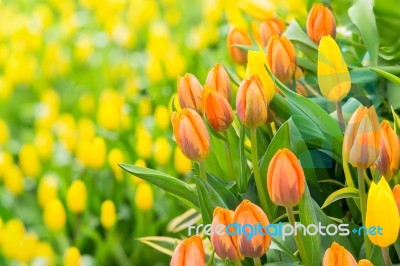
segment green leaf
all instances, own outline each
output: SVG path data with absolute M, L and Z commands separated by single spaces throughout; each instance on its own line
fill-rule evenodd
M 294 18 L 290 23 L 285 32 L 284 33 L 285 36 L 292 41 L 295 41 L 305 45 L 312 49 L 316 51 L 318 50 L 318 46 L 314 43 L 302 29 L 298 23 Z
M 195 188 L 184 182 L 174 177 L 156 170 L 141 167 L 133 165 L 125 164 L 119 164 L 120 167 L 131 174 L 139 177 L 146 181 L 155 185 L 159 187 L 169 193 L 181 199 L 185 199 L 186 200 L 195 206 L 199 206 L 196 192 Z
M 300 262 L 300 260 L 295 256 L 294 255 L 287 247 L 276 238 L 272 237 L 272 242 L 270 248 L 270 250 L 277 250 L 285 254 L 294 261 L 296 262 Z
M 353 187 L 347 187 L 337 190 L 330 195 L 328 197 L 325 201 L 321 208 L 322 209 L 328 206 L 334 202 L 340 200 L 340 199 L 351 198 L 355 199 L 359 197 L 358 189 Z M 358 208 L 359 206 L 359 201 L 355 200 L 356 204 L 358 203 Z
M 369 69 L 370 69 L 378 74 L 392 82 L 398 86 L 400 86 L 400 78 L 394 75 L 379 68 L 375 67 L 369 67 Z
M 219 195 L 226 204 L 227 205 L 229 209 L 233 210 L 239 205 L 239 201 L 235 196 L 227 187 L 228 185 L 218 178 L 210 174 L 207 174 L 208 178 L 208 181 L 211 186 Z
M 397 135 L 400 137 L 400 118 L 396 113 L 393 108 L 392 106 L 391 108 L 392 112 L 394 121 L 394 129 Z
M 357 0 L 353 5 L 348 11 L 349 16 L 351 20 L 356 26 L 360 32 L 362 38 L 369 52 L 372 64 L 376 65 L 378 61 L 379 43 L 379 36 L 376 24 L 374 11 L 373 10 L 374 4 L 374 0 Z

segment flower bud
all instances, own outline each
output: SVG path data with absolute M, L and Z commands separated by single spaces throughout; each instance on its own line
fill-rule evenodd
M 32 177 L 36 177 L 40 174 L 41 170 L 41 164 L 38 152 L 34 145 L 30 144 L 24 144 L 21 149 L 19 153 L 19 160 L 20 166 L 25 175 Z
M 258 127 L 264 124 L 267 120 L 267 103 L 263 88 L 261 82 L 257 76 L 252 76 L 249 78 L 244 80 L 241 84 L 237 92 L 236 105 L 237 114 L 241 122 L 248 127 L 253 128 Z
M 203 103 L 202 99 L 203 93 L 203 87 L 194 75 L 187 72 L 184 76 L 178 79 L 178 93 L 180 105 L 183 108 L 189 108 L 194 110 L 201 114 L 203 113 Z
M 6 121 L 0 119 L 0 147 L 7 143 L 9 139 L 10 135 L 9 129 Z
M 270 246 L 271 242 L 271 236 L 264 230 L 266 229 L 262 229 L 264 234 L 259 233 L 255 235 L 251 238 L 248 237 L 248 234 L 242 234 L 238 236 L 238 247 L 241 254 L 245 257 L 257 258 L 263 256 L 268 250 Z M 246 224 L 254 225 L 259 223 L 261 225 L 266 227 L 270 223 L 267 217 L 260 207 L 252 203 L 248 200 L 243 200 L 236 209 L 234 213 L 234 222 L 236 222 L 242 226 Z M 252 229 L 247 227 L 245 232 L 248 232 Z
M 357 266 L 357 263 L 355 259 L 351 253 L 346 249 L 342 246 L 335 242 L 333 242 L 330 248 L 327 249 L 324 254 L 322 266 L 340 266 L 344 265 L 349 266 Z
M 179 147 L 177 147 L 175 148 L 174 157 L 174 166 L 176 171 L 180 174 L 184 174 L 188 173 L 191 169 L 192 167 L 192 163 L 182 152 Z
M 333 14 L 330 9 L 322 4 L 316 3 L 311 9 L 308 15 L 306 26 L 307 28 L 307 32 L 311 40 L 318 44 L 323 36 L 329 35 L 333 38 L 337 37 L 336 36 L 336 23 Z
M 174 112 L 172 115 L 172 123 L 174 135 L 177 143 L 179 147 L 186 156 L 190 159 L 196 161 L 202 161 L 208 156 L 210 148 L 210 140 L 208 132 L 206 126 L 203 121 L 200 115 L 192 109 L 185 108 L 180 112 Z
M 210 125 L 214 130 L 219 131 L 226 131 L 233 122 L 233 111 L 230 105 L 223 95 L 216 91 L 213 91 L 210 87 L 206 86 L 204 92 L 204 104 L 205 114 L 208 121 Z
M 168 140 L 164 137 L 159 137 L 155 140 L 153 148 L 153 156 L 154 160 L 157 164 L 158 165 L 163 166 L 168 164 L 172 153 L 172 149 L 170 144 Z
M 304 194 L 305 184 L 305 175 L 297 157 L 289 149 L 279 149 L 270 162 L 267 175 L 267 186 L 269 195 L 271 199 L 275 204 L 286 207 L 292 207 L 298 204 Z
M 122 151 L 119 148 L 115 148 L 111 150 L 108 155 L 108 161 L 109 165 L 112 170 L 115 177 L 118 182 L 119 182 L 123 180 L 123 171 L 118 165 L 118 163 L 121 163 L 125 162 L 125 157 Z
M 48 129 L 38 129 L 35 136 L 34 143 L 38 153 L 41 159 L 46 160 L 48 160 L 51 156 L 53 151 L 53 147 L 54 139 L 52 134 L 50 130 Z
M 109 229 L 115 224 L 116 220 L 116 211 L 114 203 L 110 200 L 107 200 L 103 202 L 101 206 L 101 216 L 100 218 L 102 226 L 106 229 Z
M 284 23 L 281 19 L 277 18 L 271 18 L 260 23 L 260 35 L 261 43 L 263 47 L 267 46 L 268 43 L 270 39 L 273 35 L 281 36 L 285 29 L 285 27 Z
M 218 256 L 223 260 L 228 259 L 232 261 L 242 260 L 243 258 L 239 251 L 238 246 L 237 240 L 238 238 L 237 234 L 232 235 L 232 236 L 226 233 L 218 236 L 217 232 L 213 231 L 211 237 L 211 241 L 215 251 Z M 217 206 L 214 210 L 213 215 L 212 228 L 214 230 L 220 225 L 228 226 L 229 224 L 233 224 L 233 220 L 234 212 Z
M 63 261 L 63 265 L 68 266 L 80 266 L 81 264 L 81 256 L 79 250 L 75 247 L 70 247 L 65 251 Z
M 205 257 L 204 249 L 202 240 L 199 235 L 195 235 L 182 241 L 176 248 L 173 254 L 171 259 L 170 266 L 204 266 L 206 262 Z
M 238 4 L 239 8 L 249 15 L 256 19 L 261 21 L 269 18 L 275 13 L 275 9 L 273 3 L 268 1 L 250 0 L 240 0 Z
M 359 261 L 357 265 L 358 266 L 374 266 L 370 261 L 366 259 L 363 259 Z
M 153 192 L 151 186 L 146 182 L 142 182 L 137 185 L 135 197 L 135 204 L 138 209 L 143 211 L 147 211 L 153 207 Z
M 392 192 L 398 209 L 398 210 L 400 214 L 400 185 L 398 184 L 394 186 Z
M 296 68 L 296 56 L 294 47 L 290 40 L 284 36 L 280 37 L 275 35 L 270 38 L 267 47 L 267 61 L 270 68 L 272 72 L 281 82 L 285 83 L 292 78 L 295 72 Z
M 24 188 L 24 179 L 23 174 L 21 170 L 18 166 L 14 164 L 6 165 L 3 178 L 4 182 L 4 185 L 11 194 L 15 195 L 19 195 L 23 192 Z
M 55 177 L 51 176 L 44 176 L 41 180 L 38 187 L 37 194 L 37 199 L 40 206 L 43 207 L 47 204 L 46 203 L 57 197 L 57 193 L 58 187 L 57 180 Z
M 381 124 L 382 132 L 381 130 L 380 150 L 380 154 L 378 159 L 375 163 L 375 165 L 381 175 L 382 175 L 386 178 L 389 182 L 397 172 L 399 168 L 400 156 L 400 142 L 399 138 L 387 120 L 383 120 Z
M 250 46 L 251 42 L 250 38 L 247 33 L 243 31 L 236 28 L 233 28 L 229 33 L 227 39 L 227 41 L 229 52 L 232 58 L 235 63 L 244 65 L 247 61 L 247 51 L 243 50 L 240 48 L 233 46 L 236 45 L 243 45 Z
M 350 75 L 345 61 L 344 60 L 340 50 L 336 42 L 332 37 L 328 36 L 323 36 L 319 45 L 318 52 L 318 84 L 320 88 L 322 95 L 326 98 L 334 102 L 338 102 L 342 100 L 349 93 L 351 85 Z
M 352 166 L 362 168 L 371 167 L 377 159 L 379 155 L 381 132 L 376 112 L 374 106 L 369 108 L 360 106 L 351 117 L 345 132 L 343 142 L 343 156 Z
M 65 226 L 66 220 L 66 215 L 64 207 L 60 201 L 59 199 L 55 198 L 50 201 L 45 205 L 44 210 L 43 216 L 44 222 L 47 228 L 54 232 L 59 231 Z
M 215 64 L 213 68 L 208 73 L 206 81 L 206 85 L 210 87 L 224 96 L 230 104 L 231 98 L 231 89 L 230 80 L 229 76 L 224 67 L 220 64 Z
M 373 226 L 382 228 L 382 234 L 377 233 L 376 235 L 368 234 L 368 236 L 372 243 L 381 247 L 386 247 L 392 244 L 397 240 L 400 224 L 399 211 L 393 194 L 385 178 L 381 178 L 377 185 L 372 181 L 368 194 L 365 226 L 369 228 Z
M 71 212 L 76 213 L 80 213 L 85 209 L 87 197 L 87 192 L 86 187 L 83 181 L 81 180 L 74 180 L 71 185 L 68 189 L 67 194 L 67 205 Z

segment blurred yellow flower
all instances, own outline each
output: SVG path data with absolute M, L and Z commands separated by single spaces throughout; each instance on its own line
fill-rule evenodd
M 152 151 L 151 149 L 153 141 L 152 142 L 152 137 L 149 131 L 142 124 L 138 124 L 136 128 L 136 151 L 139 158 L 148 159 L 150 158 Z
M 159 128 L 164 130 L 169 128 L 170 124 L 170 117 L 171 115 L 167 107 L 163 105 L 158 105 L 155 110 L 154 114 L 155 122 L 156 124 Z
M 96 132 L 95 125 L 92 120 L 86 117 L 81 117 L 78 121 L 78 131 L 80 140 L 84 139 L 85 140 L 92 140 L 95 136 Z
M 120 124 L 120 119 L 122 108 L 124 104 L 124 100 L 122 96 L 114 90 L 110 89 L 105 89 L 102 93 L 100 97 L 97 114 L 97 120 L 100 125 L 106 129 L 111 130 L 117 130 Z
M 166 138 L 164 137 L 160 137 L 155 140 L 153 148 L 153 156 L 155 161 L 158 165 L 162 166 L 166 165 L 169 161 L 172 153 L 172 149 L 170 144 Z
M 30 177 L 36 177 L 40 174 L 41 170 L 41 164 L 39 156 L 38 151 L 34 145 L 30 144 L 24 144 L 21 148 L 19 154 L 19 163 L 21 168 L 25 175 L 29 176 Z
M 95 108 L 95 99 L 93 95 L 89 93 L 85 93 L 81 95 L 78 101 L 78 104 L 81 111 L 85 114 L 91 114 L 94 112 Z
M 108 157 L 108 162 L 110 166 L 117 181 L 122 181 L 123 177 L 123 170 L 117 165 L 120 163 L 124 163 L 125 161 L 125 157 L 122 151 L 118 148 L 114 148 L 109 152 Z
M 33 266 L 39 266 L 41 265 L 50 266 L 54 265 L 54 258 L 55 256 L 54 251 L 51 245 L 47 242 L 38 242 L 36 246 L 36 257 L 40 257 L 42 259 L 37 261 L 35 260 L 32 265 Z M 42 262 L 43 262 L 43 264 L 39 264 Z
M 85 35 L 84 35 L 79 38 L 78 39 L 75 45 L 75 49 L 74 52 L 75 56 L 79 62 L 87 62 L 91 55 L 93 51 L 93 45 L 92 40 L 89 36 Z
M 82 265 L 81 262 L 81 258 L 80 251 L 75 247 L 69 247 L 64 253 L 63 261 L 63 265 L 66 266 L 78 266 Z
M 151 115 L 152 111 L 152 103 L 150 98 L 146 96 L 142 96 L 139 100 L 138 105 L 138 112 L 140 117 L 144 117 L 150 115 Z
M 11 154 L 7 152 L 3 151 L 0 151 L 0 179 L 1 179 L 5 172 L 5 169 L 9 166 L 13 164 L 13 159 Z
M 88 140 L 82 139 L 79 143 L 77 151 L 77 156 L 84 166 L 94 169 L 100 169 L 104 165 L 106 157 L 107 151 L 106 144 L 104 139 L 100 137 L 96 137 L 92 140 Z
M 10 219 L 3 227 L 2 232 L 0 240 L 1 240 L 0 246 L 2 247 L 2 251 L 5 256 L 9 258 L 15 258 L 21 253 L 20 244 L 25 234 L 25 229 L 24 225 L 21 220 L 15 219 Z
M 135 200 L 135 204 L 138 209 L 143 211 L 147 211 L 153 207 L 153 192 L 151 186 L 146 182 L 143 182 L 139 183 L 136 189 Z
M 7 124 L 5 120 L 0 119 L 0 147 L 4 145 L 8 142 L 10 136 L 9 129 Z
M 70 186 L 67 191 L 67 205 L 70 211 L 74 213 L 80 213 L 84 211 L 86 205 L 87 197 L 87 192 L 85 184 L 82 180 L 74 180 Z
M 182 152 L 179 147 L 177 147 L 175 148 L 174 157 L 174 166 L 176 171 L 181 174 L 185 174 L 189 172 L 192 168 L 192 163 Z
M 64 228 L 66 221 L 66 215 L 64 207 L 60 201 L 60 200 L 56 198 L 51 200 L 44 206 L 43 219 L 45 224 L 48 229 L 54 232 L 60 231 Z
M 54 139 L 52 134 L 50 130 L 48 129 L 43 128 L 37 130 L 34 141 L 34 144 L 41 159 L 46 160 L 48 160 L 51 156 L 53 152 L 53 147 Z
M 273 3 L 269 1 L 261 0 L 239 0 L 238 3 L 239 8 L 243 10 L 243 11 L 251 16 L 256 19 L 262 21 L 272 17 L 275 13 L 275 7 Z
M 55 125 L 55 130 L 57 133 L 63 146 L 70 152 L 74 150 L 77 140 L 76 124 L 75 121 L 74 117 L 70 114 L 63 114 L 59 116 Z
M 40 180 L 39 185 L 37 191 L 37 199 L 40 206 L 43 207 L 50 201 L 53 199 L 57 198 L 58 187 L 58 183 L 56 178 L 55 177 L 50 175 L 46 175 Z
M 116 220 L 116 211 L 114 203 L 110 200 L 107 200 L 103 202 L 101 206 L 101 216 L 100 218 L 102 226 L 106 229 L 110 229 L 115 224 Z
M 5 76 L 0 76 L 0 99 L 7 100 L 11 95 L 13 91 L 13 86 L 9 79 Z
M 24 186 L 24 181 L 23 174 L 20 168 L 14 164 L 13 164 L 6 166 L 4 169 L 3 178 L 5 187 L 14 195 L 18 195 L 23 192 Z

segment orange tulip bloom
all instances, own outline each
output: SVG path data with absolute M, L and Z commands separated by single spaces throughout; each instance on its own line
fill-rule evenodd
M 203 93 L 203 87 L 194 75 L 187 72 L 184 76 L 178 79 L 178 91 L 179 101 L 182 108 L 190 108 L 196 111 L 201 114 L 203 113 L 203 103 L 202 99 Z
M 208 73 L 206 81 L 206 85 L 210 87 L 223 95 L 230 103 L 231 99 L 231 88 L 229 75 L 221 64 L 215 64 L 213 68 Z
M 267 61 L 270 68 L 272 72 L 280 81 L 284 83 L 291 79 L 295 73 L 296 67 L 296 56 L 294 47 L 290 40 L 289 40 L 284 36 L 280 37 L 275 35 L 270 38 L 267 47 Z
M 229 33 L 227 39 L 227 41 L 229 52 L 232 58 L 235 63 L 244 65 L 247 61 L 247 51 L 246 51 L 234 46 L 235 45 L 245 45 L 250 46 L 251 42 L 250 38 L 247 33 L 236 28 L 233 28 Z
M 236 106 L 237 114 L 241 122 L 245 125 L 251 128 L 259 127 L 264 124 L 267 120 L 267 103 L 263 88 L 260 81 L 258 77 L 254 75 L 249 78 L 244 80 L 241 84 L 238 90 L 236 100 Z
M 268 250 L 270 246 L 271 242 L 271 236 L 266 232 L 263 233 L 265 234 L 255 233 L 249 240 L 249 236 L 245 234 L 238 235 L 238 244 L 239 250 L 242 255 L 246 257 L 257 258 L 263 256 Z M 234 213 L 234 221 L 243 226 L 244 224 L 254 225 L 259 223 L 263 226 L 267 226 L 269 224 L 269 220 L 261 208 L 247 200 L 243 200 L 236 209 Z M 246 232 L 250 233 L 251 228 L 247 228 Z
M 277 18 L 271 18 L 271 19 L 264 21 L 260 23 L 260 35 L 261 43 L 263 47 L 267 46 L 268 43 L 270 39 L 273 35 L 277 35 L 279 36 L 284 32 L 285 28 L 284 22 L 281 19 Z
M 205 257 L 204 249 L 203 245 L 202 240 L 197 234 L 193 236 L 186 239 L 181 243 L 177 246 L 173 254 L 170 264 L 170 266 L 204 266 L 206 262 Z
M 214 91 L 209 87 L 206 86 L 204 92 L 204 104 L 205 114 L 212 128 L 217 131 L 225 131 L 232 124 L 233 120 L 233 111 L 230 105 L 223 95 L 216 91 Z
M 186 156 L 190 159 L 196 161 L 202 161 L 208 156 L 210 148 L 209 139 L 209 135 L 206 126 L 203 121 L 201 117 L 197 112 L 193 110 L 188 108 L 184 108 L 181 112 L 173 112 L 172 117 L 172 123 L 174 135 L 177 143 L 179 147 Z
M 355 259 L 351 253 L 346 249 L 342 246 L 335 242 L 333 242 L 330 248 L 327 249 L 324 255 L 322 265 L 325 266 L 340 266 L 344 265 L 349 266 L 357 266 L 357 263 Z
M 382 131 L 380 145 L 380 155 L 378 159 L 375 164 L 380 174 L 384 176 L 389 182 L 397 172 L 399 168 L 400 156 L 400 142 L 399 138 L 387 120 L 383 120 L 381 124 Z
M 238 237 L 237 233 L 231 236 L 224 231 L 222 235 L 217 234 L 216 230 L 217 226 L 222 225 L 226 226 L 230 224 L 233 224 L 234 212 L 220 207 L 216 207 L 213 214 L 213 218 L 212 227 L 214 231 L 211 236 L 211 241 L 213 245 L 215 251 L 218 256 L 223 260 L 228 259 L 232 261 L 242 260 L 243 258 L 239 251 L 237 241 Z
M 394 186 L 392 191 L 397 207 L 399 211 L 400 214 L 400 185 L 398 184 Z
M 380 148 L 381 131 L 376 112 L 374 106 L 369 108 L 361 106 L 355 112 L 350 119 L 344 135 L 343 146 L 343 157 L 355 167 L 366 168 L 374 164 L 378 157 Z
M 305 178 L 303 170 L 296 156 L 288 149 L 281 149 L 276 152 L 269 165 L 267 176 L 267 187 L 270 198 L 275 204 L 286 207 L 292 207 L 298 204 L 304 193 L 305 185 Z
M 358 266 L 374 266 L 370 261 L 366 259 L 363 259 L 359 261 L 357 265 Z
M 330 35 L 334 39 L 336 36 L 336 24 L 335 19 L 331 10 L 322 4 L 318 3 L 313 6 L 310 11 L 308 16 L 306 25 L 308 34 L 311 40 L 318 44 L 319 44 L 321 38 L 326 35 Z

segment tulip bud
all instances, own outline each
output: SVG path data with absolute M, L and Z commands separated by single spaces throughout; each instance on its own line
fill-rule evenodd
M 54 141 L 53 136 L 50 130 L 48 129 L 38 129 L 35 136 L 34 143 L 36 148 L 39 155 L 43 160 L 47 160 L 51 157 L 53 150 L 53 145 Z
M 238 4 L 239 8 L 254 18 L 261 21 L 269 18 L 275 13 L 275 9 L 273 3 L 268 1 L 250 0 L 240 0 Z
M 292 207 L 298 204 L 304 194 L 305 184 L 305 175 L 297 157 L 289 149 L 279 149 L 271 160 L 268 168 L 267 183 L 268 193 L 271 199 L 275 204 L 286 207 Z
M 237 92 L 236 105 L 237 114 L 241 122 L 248 127 L 253 128 L 259 127 L 264 124 L 267 120 L 267 103 L 263 88 L 261 82 L 257 76 L 252 76 L 242 82 Z
M 64 207 L 60 201 L 59 199 L 55 198 L 50 201 L 45 205 L 44 210 L 43 216 L 44 222 L 48 229 L 52 231 L 60 231 L 64 226 L 66 222 L 66 215 Z
M 238 249 L 238 245 L 237 241 L 238 237 L 237 234 L 231 235 L 225 233 L 219 236 L 214 230 L 211 236 L 211 241 L 215 251 L 218 256 L 223 260 L 228 259 L 232 261 L 242 260 L 243 258 Z M 217 206 L 214 210 L 213 215 L 212 227 L 215 231 L 215 228 L 221 224 L 225 226 L 225 229 L 229 224 L 233 224 L 234 212 Z
M 372 181 L 368 194 L 365 226 L 369 228 L 373 226 L 382 228 L 381 234 L 378 233 L 374 235 L 368 233 L 368 236 L 372 243 L 381 247 L 386 247 L 392 244 L 397 240 L 400 224 L 399 213 L 396 202 L 392 192 L 385 178 L 381 178 L 377 185 Z
M 20 166 L 25 175 L 32 177 L 36 177 L 40 174 L 41 170 L 41 164 L 38 152 L 35 146 L 31 144 L 24 144 L 21 149 L 19 153 L 19 158 Z
M 106 229 L 109 229 L 115 224 L 116 220 L 116 211 L 114 203 L 110 200 L 107 200 L 103 202 L 101 206 L 101 216 L 100 218 L 102 226 Z
M 267 47 L 267 58 L 268 64 L 272 72 L 281 82 L 285 83 L 292 78 L 295 72 L 296 68 L 296 56 L 294 47 L 290 40 L 284 36 L 280 37 L 275 35 L 270 38 Z
M 306 26 L 307 28 L 307 32 L 311 40 L 318 44 L 321 38 L 326 35 L 330 35 L 332 38 L 336 38 L 336 24 L 335 19 L 331 10 L 322 4 L 318 3 L 318 4 L 313 5 L 308 15 Z
M 206 81 L 206 85 L 210 87 L 224 96 L 227 101 L 230 102 L 231 100 L 231 89 L 230 80 L 229 76 L 224 67 L 220 64 L 215 64 L 213 68 L 208 73 Z
M 260 31 L 261 43 L 263 47 L 267 46 L 268 43 L 270 39 L 273 35 L 281 36 L 285 29 L 285 27 L 284 23 L 281 19 L 277 18 L 271 18 L 260 23 Z
M 257 258 L 263 256 L 268 250 L 270 246 L 271 242 L 271 236 L 264 230 L 264 235 L 259 233 L 250 238 L 246 234 L 242 234 L 238 236 L 238 247 L 241 254 L 245 257 Z M 248 200 L 243 200 L 236 209 L 234 213 L 234 222 L 236 222 L 242 226 L 246 224 L 254 225 L 259 223 L 261 225 L 266 227 L 270 223 L 267 217 L 260 207 L 252 203 Z
M 191 169 L 192 168 L 192 164 L 190 160 L 183 154 L 179 147 L 177 147 L 175 148 L 174 157 L 174 166 L 176 171 L 180 174 L 184 174 L 188 173 Z
M 322 95 L 326 98 L 332 101 L 337 102 L 341 101 L 349 93 L 351 85 L 350 75 L 347 67 L 340 50 L 336 42 L 332 37 L 328 36 L 324 36 L 321 40 L 318 50 L 318 84 L 320 88 Z
M 227 41 L 229 52 L 232 58 L 235 63 L 244 65 L 247 61 L 247 52 L 239 48 L 234 46 L 235 45 L 245 45 L 250 46 L 251 42 L 250 38 L 247 33 L 236 28 L 233 28 L 229 33 L 227 39 Z
M 115 148 L 111 150 L 108 155 L 108 162 L 112 170 L 115 177 L 118 182 L 122 181 L 123 177 L 123 171 L 118 165 L 118 163 L 122 163 L 125 162 L 125 157 L 122 151 L 118 148 Z
M 41 180 L 38 187 L 37 194 L 37 199 L 40 206 L 43 207 L 47 204 L 46 203 L 57 197 L 57 194 L 58 186 L 56 178 L 52 176 L 46 176 L 41 179 Z
M 223 95 L 217 92 L 212 90 L 211 88 L 206 86 L 204 92 L 204 104 L 205 114 L 210 125 L 214 130 L 219 131 L 226 131 L 233 122 L 233 111 L 230 105 Z
M 343 156 L 352 166 L 360 168 L 366 168 L 372 165 L 377 159 L 379 155 L 381 132 L 377 115 L 374 106 L 369 108 L 360 106 L 351 117 L 346 129 L 343 142 Z
M 81 256 L 79 250 L 75 247 L 70 247 L 65 251 L 63 261 L 63 265 L 68 266 L 80 266 L 81 264 Z
M 137 185 L 137 187 L 135 197 L 135 204 L 138 209 L 143 211 L 147 211 L 153 207 L 153 194 L 151 186 L 147 183 L 146 182 L 142 182 Z
M 376 168 L 378 169 L 379 173 L 385 177 L 387 181 L 390 181 L 397 172 L 399 168 L 400 156 L 400 142 L 399 138 L 387 120 L 383 120 L 381 124 L 382 132 L 381 130 L 380 150 L 380 154 L 378 159 L 375 163 Z
M 70 187 L 68 188 L 67 195 L 67 205 L 71 212 L 76 213 L 80 213 L 84 210 L 86 205 L 87 195 L 86 187 L 83 181 L 79 180 L 74 180 Z
M 400 185 L 398 184 L 394 186 L 392 192 L 398 209 L 398 210 L 400 214 Z
M 359 261 L 357 265 L 358 266 L 374 266 L 370 261 L 366 259 L 363 259 Z
M 333 242 L 330 248 L 327 249 L 324 255 L 323 260 L 322 266 L 340 266 L 344 265 L 349 266 L 357 266 L 357 263 L 355 259 L 351 253 L 346 249 L 342 246 L 335 242 Z
M 189 108 L 194 110 L 201 114 L 203 113 L 203 103 L 202 99 L 203 93 L 203 87 L 194 75 L 187 72 L 184 76 L 178 79 L 178 93 L 180 105 L 183 108 Z
M 5 186 L 9 192 L 14 195 L 18 195 L 22 193 L 24 189 L 24 179 L 23 174 L 21 170 L 18 166 L 14 164 L 6 165 L 6 166 L 4 170 L 4 175 L 3 177 Z
M 196 161 L 202 161 L 208 156 L 210 148 L 210 140 L 208 132 L 206 126 L 203 121 L 200 115 L 192 109 L 185 108 L 180 112 L 174 112 L 172 115 L 172 123 L 174 135 L 177 143 L 179 147 L 186 156 L 190 159 Z
M 9 139 L 10 135 L 9 129 L 6 121 L 0 119 L 0 147 L 7 143 Z
M 171 259 L 170 266 L 204 266 L 206 262 L 205 257 L 204 249 L 202 240 L 199 235 L 195 235 L 182 241 L 176 248 Z

